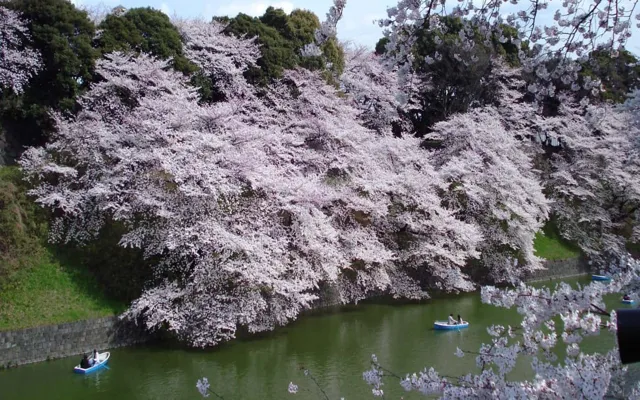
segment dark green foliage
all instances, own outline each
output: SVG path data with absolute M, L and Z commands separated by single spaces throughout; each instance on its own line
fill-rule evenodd
M 493 78 L 491 58 L 498 54 L 513 54 L 513 49 L 505 47 L 495 39 L 488 46 L 480 34 L 476 31 L 473 39 L 475 46 L 471 49 L 463 49 L 460 42 L 459 33 L 464 27 L 464 22 L 458 18 L 444 17 L 443 22 L 446 27 L 446 33 L 430 31 L 426 29 L 419 31 L 414 53 L 416 61 L 414 68 L 422 76 L 426 77 L 429 88 L 418 95 L 419 111 L 409 115 L 418 137 L 428 133 L 432 125 L 456 113 L 466 112 L 471 106 L 493 104 L 496 100 L 497 83 Z M 437 51 L 442 58 L 428 65 L 424 60 L 427 55 L 433 57 Z M 438 39 L 443 43 L 437 44 Z
M 88 18 L 86 13 L 77 9 L 67 0 L 14 0 L 3 4 L 17 10 L 29 21 L 28 25 L 33 41 L 33 47 L 42 53 L 43 68 L 32 80 L 22 96 L 3 99 L 3 119 L 6 123 L 20 126 L 20 136 L 14 139 L 19 143 L 27 145 L 42 144 L 54 126 L 47 113 L 49 109 L 65 111 L 73 111 L 76 98 L 92 79 L 95 61 L 97 55 L 91 44 L 95 31 L 93 24 Z
M 284 37 L 289 40 L 291 40 L 291 33 L 289 29 L 288 22 L 289 17 L 284 11 L 283 9 L 277 9 L 272 6 L 268 7 L 263 16 L 258 18 L 262 23 L 275 29 Z
M 281 76 L 284 69 L 290 69 L 295 67 L 299 62 L 298 57 L 295 51 L 294 43 L 282 36 L 275 27 L 267 25 L 258 18 L 254 18 L 242 13 L 231 19 L 226 31 L 239 36 L 244 35 L 248 37 L 258 37 L 257 41 L 261 46 L 261 52 L 262 56 L 257 63 L 259 68 L 251 68 L 246 74 L 247 79 L 252 83 L 262 85 L 268 84 L 270 80 L 275 79 Z
M 112 299 L 128 303 L 140 296 L 146 284 L 152 277 L 152 263 L 158 260 L 144 259 L 142 250 L 119 247 L 119 240 L 127 230 L 117 222 L 110 222 L 102 229 L 98 238 L 81 247 L 68 245 L 61 247 L 62 252 L 68 255 L 68 259 L 79 265 L 82 265 L 88 269 Z
M 378 55 L 382 55 L 386 53 L 386 47 L 390 40 L 386 37 L 382 37 L 376 44 L 375 49 L 375 53 Z
M 621 51 L 617 57 L 612 57 L 610 52 L 599 50 L 591 53 L 589 62 L 583 64 L 583 69 L 580 76 L 589 76 L 600 79 L 605 89 L 601 96 L 603 100 L 609 100 L 617 103 L 624 102 L 628 93 L 640 86 L 640 64 L 637 58 L 633 54 L 626 50 Z
M 300 56 L 300 51 L 305 45 L 313 42 L 315 30 L 321 25 L 316 15 L 309 11 L 296 9 L 289 16 L 281 9 L 269 7 L 263 16 L 256 19 L 245 14 L 238 14 L 235 18 L 215 17 L 218 21 L 229 24 L 226 31 L 237 36 L 258 37 L 257 41 L 261 46 L 261 57 L 257 63 L 257 67 L 249 69 L 245 75 L 251 83 L 258 85 L 265 85 L 273 80 L 281 77 L 284 70 L 300 66 L 313 70 L 323 69 L 328 62 L 331 66 L 324 76 L 333 83 L 334 77 L 340 74 L 344 67 L 344 51 L 335 40 L 327 41 L 321 48 L 324 54 L 320 57 L 304 58 Z
M 340 76 L 343 72 L 345 67 L 344 52 L 342 48 L 335 38 L 330 38 L 320 47 L 327 62 L 331 63 L 330 71 L 336 76 Z
M 447 118 L 453 114 L 467 111 L 470 107 L 492 104 L 496 101 L 497 83 L 494 78 L 491 59 L 500 56 L 511 66 L 519 66 L 518 48 L 508 40 L 503 43 L 498 39 L 501 35 L 509 39 L 517 37 L 517 30 L 503 25 L 500 32 L 492 32 L 491 40 L 487 42 L 477 28 L 472 28 L 474 46 L 470 49 L 464 49 L 459 36 L 460 31 L 464 29 L 467 22 L 459 18 L 444 17 L 440 20 L 446 28 L 442 31 L 430 30 L 428 26 L 420 28 L 416 33 L 417 39 L 413 51 L 415 59 L 414 70 L 424 79 L 427 89 L 422 91 L 413 101 L 417 103 L 419 109 L 405 116 L 412 122 L 416 134 L 420 137 L 429 132 L 432 125 Z M 376 45 L 376 55 L 385 54 L 389 39 L 383 36 Z M 436 52 L 442 57 L 429 64 L 424 61 L 426 56 L 434 57 Z
M 102 32 L 95 42 L 95 46 L 104 54 L 115 51 L 131 51 L 148 53 L 162 59 L 173 58 L 174 69 L 187 73 L 194 72 L 196 68 L 183 54 L 182 40 L 180 34 L 167 15 L 160 11 L 149 8 L 133 8 L 121 16 L 110 14 L 98 27 Z
M 2 118 L 1 125 L 6 134 L 6 138 L 8 143 L 8 152 L 14 160 L 10 159 L 8 164 L 13 164 L 25 147 L 44 145 L 50 133 L 54 131 L 55 127 L 54 121 L 49 113 L 49 108 L 37 104 L 29 103 L 29 98 L 22 96 L 16 96 L 12 94 L 3 99 L 3 105 L 1 114 Z
M 313 12 L 306 10 L 296 9 L 289 15 L 287 29 L 288 34 L 286 36 L 289 40 L 293 40 L 295 48 L 300 48 L 309 43 L 314 42 L 315 30 L 320 27 L 320 22 L 317 16 Z
M 518 33 L 515 28 L 505 25 L 501 25 L 500 29 L 502 30 L 502 36 L 509 40 L 503 43 L 499 41 L 499 36 L 497 32 L 492 33 L 492 46 L 491 51 L 500 56 L 506 61 L 508 65 L 515 67 L 520 66 L 520 60 L 518 55 L 519 49 L 511 40 L 518 38 Z M 521 47 L 525 53 L 528 49 L 528 42 L 524 42 Z
M 191 84 L 198 89 L 200 97 L 200 101 L 203 103 L 214 103 L 227 100 L 225 94 L 217 88 L 214 81 L 214 77 L 207 76 L 203 71 L 198 71 L 192 76 L 191 80 Z
M 85 12 L 77 9 L 69 2 L 65 0 L 13 0 L 8 6 L 20 11 L 29 23 L 29 27 L 34 47 L 41 52 L 44 64 L 44 69 L 33 80 L 25 95 L 25 103 L 50 107 L 56 109 L 72 109 L 76 95 L 91 81 L 96 53 L 90 44 L 95 32 L 95 28 Z

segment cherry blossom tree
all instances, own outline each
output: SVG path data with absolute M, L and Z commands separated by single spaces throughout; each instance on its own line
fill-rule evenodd
M 629 93 L 628 100 L 624 103 L 623 107 L 626 111 L 630 112 L 634 123 L 637 128 L 640 128 L 640 90 L 637 89 L 630 94 Z
M 109 220 L 121 221 L 129 231 L 120 238 L 121 246 L 142 248 L 147 256 L 161 259 L 155 268 L 156 279 L 126 313 L 126 317 L 141 318 L 149 329 L 166 328 L 193 346 L 208 346 L 233 338 L 238 324 L 254 333 L 287 323 L 317 299 L 321 284 L 335 285 L 341 302 L 357 301 L 375 292 L 413 298 L 425 297 L 429 288 L 452 291 L 473 289 L 474 285 L 463 270 L 468 259 L 479 256 L 476 247 L 482 238 L 476 226 L 457 219 L 453 211 L 440 206 L 439 191 L 446 186 L 414 139 L 374 133 L 358 123 L 359 110 L 335 95 L 335 89 L 325 84 L 319 74 L 303 70 L 289 71 L 282 80 L 260 96 L 238 93 L 241 67 L 254 61 L 257 54 L 251 42 L 234 46 L 215 36 L 221 34 L 218 25 L 182 27 L 188 32 L 187 51 L 214 76 L 224 65 L 234 65 L 221 89 L 227 91 L 226 101 L 200 105 L 188 78 L 167 69 L 167 62 L 115 53 L 98 62 L 97 73 L 103 78 L 80 99 L 81 113 L 70 119 L 57 116 L 58 133 L 46 147 L 27 150 L 20 164 L 35 187 L 31 192 L 37 202 L 56 211 L 59 217 L 53 224 L 51 240 L 82 242 L 92 240 Z M 204 49 L 197 46 L 198 40 L 209 45 Z
M 591 257 L 597 269 L 606 265 L 606 259 L 615 261 L 601 272 L 613 277 L 612 284 L 593 283 L 583 288 L 574 289 L 562 283 L 554 289 L 536 289 L 520 283 L 515 289 L 498 289 L 489 286 L 482 289 L 483 302 L 506 308 L 516 307 L 523 316 L 521 327 L 492 326 L 487 329 L 493 340 L 476 351 L 457 349 L 458 357 L 474 356 L 481 371 L 456 378 L 443 377 L 431 367 L 403 378 L 386 369 L 373 355 L 371 367 L 362 377 L 372 388 L 372 396 L 384 396 L 384 384 L 387 379 L 399 380 L 405 390 L 451 398 L 591 398 L 640 398 L 640 385 L 630 388 L 624 381 L 626 369 L 621 366 L 617 347 L 605 354 L 586 354 L 581 352 L 580 344 L 584 337 L 599 334 L 602 328 L 616 332 L 616 312 L 606 312 L 602 295 L 624 292 L 637 299 L 640 286 L 640 263 L 624 253 L 624 242 L 630 239 L 636 241 L 636 153 L 638 132 L 633 128 L 634 96 L 619 112 L 610 107 L 593 107 L 584 102 L 579 106 L 565 98 L 561 117 L 541 118 L 533 106 L 522 102 L 522 82 L 517 71 L 503 71 L 503 89 L 498 113 L 485 109 L 458 116 L 436 126 L 458 136 L 453 144 L 445 141 L 441 150 L 435 154 L 435 160 L 459 157 L 459 148 L 471 147 L 470 157 L 483 155 L 483 169 L 475 172 L 480 176 L 470 187 L 476 192 L 485 188 L 495 156 L 487 156 L 492 146 L 492 132 L 501 131 L 500 139 L 512 148 L 497 153 L 502 161 L 510 160 L 509 155 L 519 155 L 511 167 L 503 167 L 502 171 L 523 171 L 530 178 L 531 168 L 517 168 L 521 163 L 537 152 L 536 147 L 512 140 L 516 138 L 552 137 L 562 143 L 558 155 L 553 157 L 551 175 L 545 182 L 552 196 L 554 212 L 559 216 L 561 229 L 565 237 L 576 241 Z M 510 382 L 506 375 L 513 369 L 518 358 L 525 355 L 532 358 L 533 381 Z M 482 141 L 474 142 L 473 130 L 493 124 Z M 465 159 L 452 172 L 466 171 L 475 164 Z M 540 213 L 529 200 L 522 200 L 526 208 L 535 210 L 529 216 Z M 482 231 L 488 239 L 479 247 L 490 246 L 492 235 Z M 548 201 L 538 195 L 540 209 L 548 206 Z M 300 389 L 297 384 L 289 383 L 289 392 L 294 393 Z M 492 222 L 484 221 L 480 226 L 489 230 Z M 567 354 L 564 360 L 557 360 L 557 352 Z M 540 184 L 534 179 L 536 192 L 540 194 Z M 513 194 L 521 193 L 527 186 L 520 186 Z M 513 177 L 514 182 L 527 182 Z M 500 195 L 494 203 L 501 204 Z M 557 324 L 558 317 L 562 322 L 562 327 Z M 530 238 L 532 231 L 523 236 Z
M 492 118 L 508 129 L 508 137 L 516 137 L 520 143 L 520 148 L 542 172 L 538 175 L 545 193 L 551 202 L 550 212 L 563 237 L 579 246 L 589 257 L 596 258 L 609 254 L 618 257 L 626 253 L 626 242 L 637 242 L 638 217 L 637 212 L 638 203 L 637 158 L 638 144 L 637 139 L 638 125 L 633 123 L 637 112 L 632 98 L 623 106 L 613 106 L 605 104 L 590 105 L 587 98 L 578 103 L 570 96 L 562 95 L 557 116 L 545 117 L 536 104 L 523 101 L 528 86 L 522 79 L 521 70 L 503 67 L 495 68 L 500 87 L 497 108 Z M 472 123 L 474 128 L 491 122 L 484 118 Z M 450 121 L 465 120 L 465 114 L 454 117 Z M 476 110 L 468 115 L 477 115 L 482 111 Z M 442 122 L 443 126 L 449 126 L 450 122 Z M 516 154 L 512 151 L 501 154 Z
M 591 258 L 610 257 L 618 258 L 626 253 L 626 243 L 637 243 L 638 215 L 638 182 L 637 178 L 638 126 L 634 121 L 635 110 L 632 98 L 623 106 L 614 106 L 606 104 L 590 105 L 587 98 L 578 103 L 570 96 L 561 94 L 557 116 L 543 117 L 541 111 L 536 109 L 536 105 L 523 102 L 523 84 L 518 71 L 502 69 L 502 94 L 499 107 L 501 120 L 518 136 L 541 144 L 541 146 L 526 146 L 526 150 L 535 161 L 535 165 L 543 171 L 541 175 L 545 193 L 551 201 L 551 214 L 563 237 L 579 246 Z
M 478 155 L 491 145 L 491 138 L 500 126 L 508 128 L 494 143 L 512 143 L 515 147 L 508 151 L 495 152 L 504 159 L 516 154 L 545 171 L 534 175 L 540 184 L 523 184 L 521 194 L 536 196 L 516 203 L 535 209 L 546 202 L 539 192 L 541 183 L 551 202 L 548 206 L 563 237 L 580 246 L 587 255 L 595 259 L 607 254 L 618 257 L 626 253 L 626 242 L 637 243 L 638 217 L 638 190 L 636 154 L 638 150 L 637 125 L 633 126 L 634 108 L 632 99 L 620 108 L 604 104 L 595 106 L 584 100 L 579 104 L 566 95 L 561 102 L 560 114 L 554 117 L 543 117 L 537 106 L 523 100 L 526 87 L 519 70 L 502 66 L 495 69 L 500 86 L 497 110 L 487 115 L 481 109 L 457 116 L 436 126 L 434 135 L 438 137 L 438 126 L 445 127 L 459 137 L 449 145 L 462 145 L 474 136 L 462 133 L 476 130 L 487 124 L 495 126 L 479 139 L 473 153 Z M 530 221 L 518 230 L 530 238 L 546 219 L 545 214 L 531 213 L 529 219 L 516 218 L 506 228 L 516 230 L 517 222 Z M 524 267 L 537 265 L 529 247 L 529 257 L 518 260 Z M 484 167 L 479 174 L 470 175 L 481 180 L 489 177 Z M 501 235 L 485 233 L 485 245 Z M 530 178 L 533 166 L 517 168 Z M 492 224 L 485 220 L 478 225 L 488 230 Z M 503 194 L 511 199 L 516 192 L 510 189 Z M 462 161 L 461 166 L 468 168 L 472 163 Z M 500 186 L 495 184 L 489 184 L 492 190 Z M 513 176 L 507 181 L 518 182 Z M 498 253 L 506 254 L 503 247 Z M 539 147 L 531 142 L 543 143 Z M 555 142 L 559 146 L 548 146 Z M 529 187 L 538 189 L 529 191 Z M 478 185 L 470 186 L 477 189 Z
M 613 279 L 608 283 L 595 282 L 583 287 L 573 288 L 565 283 L 557 284 L 555 288 L 533 288 L 523 284 L 511 289 L 499 289 L 491 286 L 483 287 L 481 295 L 483 303 L 506 308 L 516 307 L 524 319 L 519 327 L 495 325 L 488 327 L 487 331 L 492 337 L 490 344 L 483 344 L 478 351 L 457 349 L 455 355 L 459 357 L 474 357 L 480 372 L 454 377 L 444 377 L 431 367 L 402 377 L 385 368 L 374 354 L 371 360 L 371 368 L 363 373 L 363 379 L 370 386 L 373 397 L 385 397 L 385 385 L 390 380 L 396 381 L 407 391 L 414 391 L 426 396 L 439 396 L 443 399 L 489 398 L 496 399 L 529 399 L 533 398 L 554 399 L 577 398 L 592 399 L 615 398 L 640 399 L 640 382 L 625 382 L 627 368 L 621 365 L 618 346 L 603 354 L 584 354 L 580 347 L 584 338 L 602 333 L 615 334 L 617 327 L 616 313 L 607 311 L 603 301 L 603 295 L 624 291 L 637 300 L 640 287 L 640 263 L 627 255 L 607 267 L 607 272 Z M 511 381 L 506 378 L 516 365 L 519 357 L 529 356 L 534 379 L 522 381 Z M 206 378 L 196 386 L 205 397 L 209 387 Z M 288 386 L 289 393 L 296 394 L 300 389 L 299 385 L 292 382 Z M 308 370 L 304 373 L 317 386 L 316 381 Z M 565 354 L 564 360 L 559 359 L 558 354 Z
M 483 302 L 504 307 L 517 307 L 524 318 L 521 327 L 492 326 L 487 330 L 495 338 L 477 352 L 458 350 L 457 356 L 476 354 L 481 373 L 465 375 L 457 379 L 444 378 L 431 368 L 400 380 L 402 387 L 428 395 L 439 394 L 446 398 L 488 397 L 495 398 L 601 398 L 609 394 L 626 398 L 638 398 L 640 391 L 626 392 L 622 388 L 625 369 L 621 367 L 616 348 L 606 354 L 585 354 L 580 351 L 580 344 L 584 337 L 599 333 L 602 327 L 615 331 L 615 314 L 604 311 L 603 295 L 624 290 L 637 298 L 639 264 L 622 252 L 620 231 L 629 226 L 614 219 L 609 203 L 613 197 L 629 218 L 634 219 L 635 184 L 633 159 L 636 131 L 630 129 L 631 113 L 598 114 L 596 109 L 566 111 L 562 118 L 542 118 L 533 106 L 522 103 L 523 88 L 517 71 L 502 71 L 504 84 L 497 110 L 489 106 L 438 124 L 432 138 L 442 141 L 442 149 L 429 156 L 436 168 L 436 178 L 444 180 L 439 186 L 448 210 L 464 221 L 480 227 L 484 241 L 478 242 L 476 254 L 498 279 L 515 280 L 521 272 L 511 263 L 515 258 L 524 263 L 523 269 L 535 268 L 538 261 L 533 254 L 532 239 L 549 212 L 549 202 L 543 194 L 539 175 L 532 168 L 532 155 L 539 150 L 521 139 L 538 137 L 542 134 L 560 139 L 563 146 L 562 157 L 554 157 L 551 177 L 544 182 L 552 196 L 554 211 L 565 221 L 574 220 L 578 226 L 564 228 L 565 236 L 576 241 L 593 257 L 616 248 L 612 255 L 616 261 L 606 272 L 614 277 L 610 285 L 595 283 L 576 290 L 565 284 L 558 285 L 555 290 L 532 288 L 522 284 L 513 289 L 482 288 Z M 374 67 L 367 66 L 366 52 L 352 51 L 349 63 L 383 89 L 374 96 L 366 94 L 366 86 L 358 86 L 348 69 L 343 84 L 346 92 L 353 95 L 354 114 L 366 123 L 393 101 L 389 89 L 399 82 L 391 79 L 376 81 Z M 371 386 L 373 396 L 384 396 L 383 380 L 389 373 L 373 356 L 371 369 L 362 375 Z M 522 355 L 531 356 L 535 377 L 532 381 L 510 382 L 506 377 Z M 406 22 L 417 17 L 417 2 L 400 1 L 401 5 L 412 11 L 398 14 L 405 30 L 399 29 L 398 40 L 409 41 L 411 30 Z M 310 100 L 299 92 L 301 79 L 290 73 L 278 90 L 294 92 L 303 103 Z M 603 221 L 607 218 L 611 221 L 600 230 L 596 245 L 587 233 L 590 221 Z M 553 353 L 562 339 L 567 357 L 560 364 Z M 540 89 L 528 87 L 528 91 L 547 96 L 553 93 L 553 88 Z M 535 70 L 542 80 L 561 69 L 549 72 L 539 68 Z M 296 109 L 288 102 L 282 109 L 282 115 L 290 115 Z M 208 394 L 208 382 L 200 380 L 198 388 Z M 407 77 L 411 71 L 397 64 L 393 66 Z M 392 39 L 393 56 L 403 55 Z M 559 316 L 565 325 L 560 331 L 554 322 Z M 373 127 L 382 133 L 387 129 L 383 123 Z M 290 382 L 289 391 L 295 393 L 299 386 Z M 602 314 L 611 318 L 602 326 Z M 455 280 L 460 281 L 457 268 L 449 268 L 456 273 Z M 572 74 L 570 62 L 564 72 Z M 321 102 L 312 110 L 323 109 Z M 567 99 L 567 107 L 576 107 Z M 569 205 L 576 206 L 572 215 Z M 438 23 L 436 17 L 427 23 Z M 584 220 L 593 214 L 594 220 Z
M 550 174 L 546 184 L 554 203 L 554 208 L 561 234 L 578 245 L 592 257 L 608 254 L 619 256 L 624 254 L 627 242 L 637 242 L 640 183 L 638 179 L 638 127 L 634 125 L 632 112 L 626 111 L 618 112 L 610 105 L 591 106 L 585 103 L 578 105 L 566 99 L 558 117 L 545 119 L 540 125 L 545 135 L 552 136 L 561 142 L 562 150 L 552 157 Z
M 256 42 L 256 38 L 244 40 L 231 35 L 222 33 L 226 26 L 217 21 L 207 22 L 196 20 L 177 20 L 172 20 L 178 27 L 183 38 L 185 55 L 199 66 L 213 82 L 216 91 L 222 96 L 229 96 L 237 98 L 253 95 L 252 88 L 243 77 L 243 73 L 251 66 L 256 66 L 257 59 L 261 57 L 260 50 Z
M 525 273 L 542 267 L 534 253 L 533 242 L 536 232 L 541 229 L 548 217 L 550 203 L 543 193 L 539 175 L 535 170 L 525 143 L 515 138 L 523 133 L 517 130 L 509 131 L 501 119 L 500 112 L 494 108 L 484 108 L 457 115 L 434 126 L 434 132 L 427 138 L 440 141 L 442 148 L 434 153 L 434 163 L 449 186 L 444 198 L 450 208 L 456 210 L 461 219 L 481 227 L 484 239 L 480 247 L 482 269 L 488 280 L 494 282 L 517 282 Z
M 433 55 L 427 55 L 424 60 L 416 60 L 414 50 L 418 39 L 425 31 L 432 32 L 437 36 L 448 33 L 447 25 L 443 23 L 443 16 L 460 18 L 465 28 L 459 31 L 459 37 L 453 44 L 440 42 L 441 46 L 454 46 L 458 53 L 453 55 L 461 61 L 465 59 L 464 54 L 475 47 L 474 43 L 479 34 L 489 45 L 495 36 L 502 43 L 510 43 L 518 48 L 518 57 L 526 72 L 532 73 L 536 80 L 530 87 L 531 92 L 540 100 L 548 96 L 554 97 L 558 90 L 553 83 L 553 79 L 560 79 L 573 90 L 585 89 L 591 90 L 599 86 L 599 82 L 592 80 L 578 82 L 576 73 L 580 67 L 575 58 L 587 58 L 592 50 L 605 48 L 614 53 L 620 50 L 631 36 L 631 29 L 634 18 L 640 21 L 640 13 L 635 12 L 637 0 L 618 2 L 598 0 L 588 2 L 566 1 L 552 9 L 553 4 L 542 0 L 522 1 L 514 0 L 507 4 L 503 1 L 487 1 L 478 3 L 471 1 L 462 0 L 452 7 L 447 7 L 451 2 L 431 0 L 399 0 L 396 6 L 387 9 L 388 17 L 379 21 L 379 25 L 385 29 L 390 69 L 401 64 L 400 75 L 412 72 L 416 65 L 424 65 L 439 59 L 441 52 L 436 45 Z M 555 10 L 553 21 L 549 26 L 540 24 L 545 14 Z M 506 27 L 515 28 L 518 33 L 515 37 L 505 31 Z M 526 40 L 527 46 L 522 46 Z
M 30 79 L 41 67 L 41 58 L 40 54 L 29 46 L 30 36 L 27 25 L 18 12 L 5 7 L 0 3 L 0 92 L 3 89 L 9 89 L 18 94 L 22 92 Z
M 520 327 L 492 326 L 486 329 L 493 338 L 491 344 L 483 344 L 478 352 L 458 350 L 456 354 L 459 358 L 476 354 L 476 364 L 482 371 L 477 374 L 468 374 L 455 379 L 442 377 L 432 368 L 405 377 L 400 383 L 407 391 L 417 391 L 426 395 L 440 394 L 443 399 L 480 398 L 512 399 L 517 398 L 542 398 L 549 399 L 572 398 L 602 399 L 606 396 L 617 398 L 640 398 L 640 382 L 630 390 L 624 384 L 626 368 L 621 365 L 617 346 L 605 354 L 586 354 L 580 351 L 580 344 L 586 336 L 598 335 L 604 329 L 614 333 L 617 329 L 615 312 L 606 312 L 602 296 L 606 294 L 632 291 L 634 299 L 638 297 L 640 262 L 625 255 L 607 269 L 613 278 L 610 284 L 595 283 L 574 289 L 566 283 L 558 284 L 553 290 L 548 288 L 536 289 L 523 284 L 513 289 L 498 289 L 494 287 L 484 287 L 482 291 L 482 302 L 501 307 L 517 307 L 519 313 L 524 316 Z M 532 358 L 531 366 L 535 376 L 533 380 L 514 382 L 508 381 L 506 375 L 515 367 L 516 359 L 526 354 Z M 374 356 L 372 360 L 372 368 L 363 374 L 364 379 L 373 387 L 373 395 L 383 395 L 383 376 L 388 375 Z M 565 359 L 559 361 L 555 351 L 564 346 Z M 558 318 L 563 322 L 561 328 L 556 322 Z
M 296 115 L 301 119 L 306 115 L 321 119 L 325 126 L 336 123 L 330 130 L 346 129 L 350 136 L 358 135 L 362 141 L 357 146 L 353 143 L 347 146 L 363 150 L 360 155 L 331 151 L 332 158 L 338 155 L 342 166 L 330 170 L 327 174 L 333 185 L 356 184 L 356 195 L 361 198 L 364 193 L 367 204 L 365 214 L 352 215 L 348 220 L 355 217 L 355 222 L 366 225 L 378 231 L 376 241 L 380 239 L 380 245 L 365 239 L 368 235 L 352 239 L 344 238 L 346 244 L 353 250 L 367 243 L 360 251 L 374 253 L 374 249 L 368 247 L 383 245 L 396 253 L 398 264 L 409 270 L 414 277 L 426 273 L 436 280 L 436 286 L 444 289 L 455 288 L 464 290 L 472 287 L 458 269 L 466 264 L 463 260 L 475 253 L 475 244 L 480 238 L 472 225 L 459 225 L 459 221 L 451 218 L 451 211 L 437 207 L 439 199 L 436 193 L 441 181 L 430 166 L 425 152 L 418 150 L 418 143 L 413 139 L 396 139 L 388 135 L 376 135 L 352 121 L 357 121 L 358 109 L 347 107 L 336 108 L 328 99 L 335 96 L 334 89 L 315 79 L 312 74 L 304 71 L 290 72 L 287 78 L 295 82 L 298 90 L 291 104 L 296 107 L 288 113 Z M 373 154 L 377 156 L 388 171 L 380 170 L 378 166 L 371 165 L 360 170 L 359 166 Z M 406 278 L 393 285 L 389 287 L 400 295 L 404 289 Z M 354 286 L 347 282 L 346 275 L 342 277 L 341 288 Z M 442 251 L 446 243 L 452 243 L 454 251 Z M 454 231 L 441 229 L 447 225 L 463 236 L 456 238 Z M 357 281 L 361 279 L 365 282 L 373 277 L 365 278 L 359 270 Z M 388 215 L 387 220 L 378 220 L 377 215 Z M 286 94 L 279 91 L 276 98 L 286 98 Z M 416 219 L 408 215 L 422 215 L 427 218 Z M 357 295 L 354 300 L 364 297 L 365 291 Z M 411 173 L 397 181 L 399 174 Z M 388 188 L 378 193 L 382 188 L 380 184 Z M 345 300 L 355 295 L 345 295 Z M 407 297 L 416 297 L 415 293 Z
M 388 18 L 381 20 L 379 25 L 386 28 L 386 36 L 390 39 L 389 47 L 394 49 L 403 57 L 407 57 L 415 40 L 414 33 L 417 28 L 427 26 L 440 30 L 438 15 L 448 15 L 464 18 L 476 25 L 482 34 L 491 35 L 490 27 L 499 29 L 503 23 L 518 28 L 520 33 L 514 44 L 519 45 L 522 40 L 528 40 L 533 44 L 535 53 L 540 54 L 554 50 L 554 53 L 582 55 L 590 48 L 594 48 L 603 43 L 614 50 L 625 43 L 631 36 L 631 29 L 634 18 L 640 21 L 640 14 L 634 14 L 636 0 L 615 3 L 604 0 L 598 0 L 582 3 L 575 1 L 568 1 L 556 8 L 552 25 L 539 26 L 541 17 L 551 4 L 547 1 L 511 1 L 511 10 L 502 10 L 506 6 L 500 1 L 491 1 L 475 4 L 470 1 L 460 1 L 461 4 L 447 9 L 446 2 L 431 0 L 399 0 L 397 6 L 388 9 Z
M 411 132 L 410 122 L 406 119 L 406 114 L 411 111 L 419 112 L 415 96 L 409 99 L 405 93 L 414 94 L 419 93 L 421 82 L 417 80 L 408 80 L 401 82 L 398 78 L 397 71 L 387 69 L 382 62 L 382 56 L 377 55 L 365 46 L 355 45 L 351 43 L 344 43 L 345 53 L 345 69 L 340 79 L 342 91 L 347 94 L 357 108 L 361 110 L 360 118 L 365 126 L 380 132 L 387 132 L 392 129 L 395 135 Z
M 365 125 L 379 131 L 389 130 L 392 122 L 399 119 L 398 108 L 399 104 L 396 99 L 396 95 L 399 91 L 395 72 L 386 70 L 380 62 L 379 58 L 365 46 L 354 46 L 349 43 L 345 46 L 345 69 L 341 77 L 341 86 L 344 92 L 350 95 L 357 107 L 362 110 L 361 117 Z

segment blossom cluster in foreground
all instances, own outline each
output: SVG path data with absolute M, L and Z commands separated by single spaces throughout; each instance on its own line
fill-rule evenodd
M 580 351 L 580 344 L 585 337 L 599 334 L 604 329 L 610 332 L 616 332 L 615 312 L 606 312 L 602 298 L 606 294 L 623 292 L 631 294 L 632 299 L 639 301 L 638 289 L 640 282 L 640 262 L 625 256 L 606 271 L 613 277 L 610 283 L 594 282 L 586 286 L 574 289 L 566 283 L 560 283 L 554 289 L 544 288 L 538 289 L 522 284 L 512 289 L 500 289 L 489 286 L 482 289 L 482 302 L 505 308 L 516 307 L 524 319 L 519 327 L 495 325 L 486 328 L 493 341 L 489 344 L 483 344 L 477 352 L 458 349 L 455 354 L 458 358 L 476 354 L 476 364 L 481 372 L 465 374 L 455 379 L 442 377 L 433 367 L 401 378 L 384 368 L 373 354 L 371 360 L 371 368 L 363 373 L 363 380 L 372 387 L 371 394 L 375 397 L 384 397 L 384 378 L 399 379 L 401 386 L 407 391 L 415 391 L 425 395 L 439 395 L 443 399 L 465 399 L 480 398 L 505 399 L 564 399 L 569 398 L 592 399 L 615 398 L 640 399 L 640 382 L 630 385 L 625 384 L 626 367 L 621 365 L 617 346 L 605 354 L 586 354 Z M 532 356 L 531 365 L 535 378 L 529 381 L 508 381 L 506 377 L 513 369 L 519 357 L 525 355 Z M 563 345 L 566 351 L 565 359 L 559 361 L 554 350 Z M 296 393 L 299 386 L 289 383 L 290 393 Z M 555 317 L 560 317 L 563 326 L 557 326 Z

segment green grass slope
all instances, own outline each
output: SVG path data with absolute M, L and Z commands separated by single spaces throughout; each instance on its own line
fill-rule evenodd
M 86 319 L 118 314 L 124 311 L 126 302 L 138 296 L 143 283 L 149 278 L 150 264 L 140 254 L 122 249 L 116 244 L 120 233 L 117 226 L 109 227 L 98 241 L 80 250 L 53 246 L 47 243 L 47 219 L 45 214 L 26 194 L 27 189 L 18 169 L 14 167 L 0 167 L 0 330 L 17 329 Z M 551 220 L 536 236 L 534 244 L 536 255 L 548 260 L 558 260 L 574 258 L 580 255 L 579 249 L 561 238 Z M 104 295 L 107 290 L 110 296 Z
M 561 260 L 575 258 L 579 257 L 581 253 L 578 247 L 562 238 L 561 237 L 553 220 L 550 220 L 545 226 L 542 231 L 538 232 L 534 240 L 534 248 L 536 256 L 549 260 Z
M 74 321 L 117 314 L 124 310 L 124 303 L 110 300 L 89 270 L 49 245 L 46 240 L 47 228 L 45 214 L 26 195 L 26 188 L 21 179 L 20 171 L 14 167 L 1 167 L 0 172 L 0 330 L 16 329 Z

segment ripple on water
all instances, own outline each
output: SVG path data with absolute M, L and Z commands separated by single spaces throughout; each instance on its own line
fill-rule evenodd
M 402 376 L 432 365 L 445 375 L 458 375 L 476 370 L 474 357 L 468 355 L 461 359 L 454 356 L 457 347 L 477 351 L 481 343 L 490 340 L 485 327 L 494 324 L 518 325 L 521 319 L 515 311 L 496 308 L 482 304 L 477 293 L 430 300 L 423 303 L 398 306 L 373 304 L 361 305 L 343 313 L 324 313 L 320 315 L 305 317 L 274 333 L 263 337 L 240 340 L 210 351 L 190 351 L 158 348 L 149 346 L 112 350 L 110 369 L 88 376 L 74 375 L 71 370 L 80 357 L 74 357 L 31 365 L 0 372 L 0 400 L 70 399 L 113 400 L 154 399 L 198 399 L 195 382 L 203 376 L 208 377 L 213 389 L 226 399 L 257 400 L 279 400 L 283 399 L 312 400 L 321 399 L 309 379 L 304 376 L 299 367 L 308 367 L 332 400 L 344 396 L 347 400 L 370 399 L 370 388 L 362 381 L 362 372 L 368 368 L 371 353 L 375 353 L 383 365 Z M 468 329 L 456 332 L 433 331 L 433 321 L 447 318 L 450 313 L 459 314 L 471 323 Z M 585 347 L 591 351 L 610 348 L 614 339 L 611 334 L 589 339 Z M 392 398 L 419 399 L 418 394 L 405 394 L 394 379 L 390 379 L 384 389 Z M 287 385 L 291 380 L 309 391 L 293 396 L 287 393 Z M 527 362 L 521 362 L 512 377 L 516 379 L 530 376 Z M 615 296 L 607 300 L 609 306 L 618 307 L 619 299 Z

